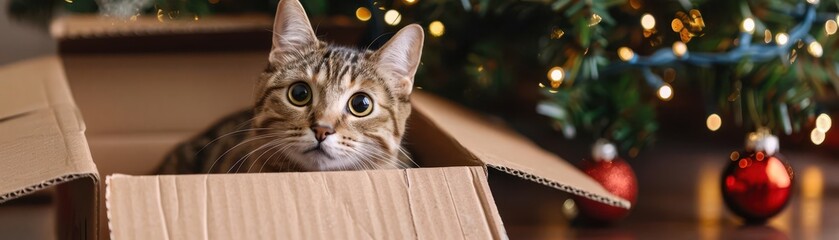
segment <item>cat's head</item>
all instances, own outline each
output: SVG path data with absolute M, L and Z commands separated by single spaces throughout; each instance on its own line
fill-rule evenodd
M 257 84 L 254 128 L 266 128 L 261 133 L 268 140 L 265 144 L 266 148 L 303 170 L 314 171 L 321 170 L 364 169 L 403 167 L 404 163 L 398 161 L 407 119 L 411 112 L 410 99 L 414 76 L 419 65 L 424 36 L 422 28 L 414 24 L 406 26 L 397 33 L 378 51 L 362 50 L 332 45 L 318 40 L 300 3 L 296 0 L 280 0 L 273 29 L 273 46 L 269 56 L 270 65 Z M 276 164 L 288 164 L 278 160 Z

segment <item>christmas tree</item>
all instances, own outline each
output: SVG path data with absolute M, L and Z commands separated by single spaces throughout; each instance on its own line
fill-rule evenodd
M 712 132 L 728 124 L 747 131 L 767 130 L 775 134 L 809 133 L 814 144 L 822 143 L 831 121 L 824 104 L 835 97 L 839 85 L 836 58 L 837 3 L 814 0 L 719 1 L 630 1 L 526 0 L 507 1 L 475 0 L 452 1 L 438 0 L 347 1 L 311 0 L 302 2 L 311 16 L 337 15 L 350 17 L 368 25 L 366 41 L 359 46 L 376 46 L 385 42 L 390 33 L 407 24 L 418 23 L 424 26 L 429 35 L 416 85 L 485 112 L 511 114 L 510 108 L 521 108 L 522 99 L 542 99 L 536 111 L 553 119 L 553 127 L 569 138 L 584 134 L 592 139 L 605 138 L 617 143 L 621 151 L 633 157 L 653 141 L 658 126 L 655 111 L 658 104 L 679 96 L 680 91 L 699 91 L 706 108 L 707 126 Z M 10 9 L 13 15 L 43 24 L 57 7 L 74 12 L 94 12 L 125 17 L 141 14 L 154 14 L 187 18 L 217 14 L 255 11 L 272 13 L 277 0 L 228 1 L 224 0 L 141 0 L 137 1 L 51 0 L 24 1 L 13 0 Z M 521 90 L 521 86 L 541 88 L 542 96 L 530 96 L 534 91 Z

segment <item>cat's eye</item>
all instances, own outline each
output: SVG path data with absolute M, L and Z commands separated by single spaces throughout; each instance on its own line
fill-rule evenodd
M 349 98 L 348 105 L 348 109 L 354 116 L 359 117 L 363 117 L 368 115 L 372 112 L 373 108 L 373 101 L 371 97 L 365 93 L 356 93 Z
M 312 97 L 312 93 L 310 88 L 307 83 L 299 82 L 291 85 L 288 89 L 288 98 L 290 103 L 296 106 L 302 106 L 307 105 L 311 101 Z

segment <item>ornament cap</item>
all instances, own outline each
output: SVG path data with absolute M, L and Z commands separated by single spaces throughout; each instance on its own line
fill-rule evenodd
M 767 129 L 759 129 L 758 131 L 750 133 L 746 139 L 745 147 L 747 151 L 760 151 L 764 152 L 768 155 L 775 155 L 779 150 L 779 141 L 778 137 L 774 135 Z
M 595 161 L 606 161 L 610 162 L 617 157 L 617 150 L 614 144 L 603 138 L 597 140 L 594 144 L 592 148 L 592 156 Z

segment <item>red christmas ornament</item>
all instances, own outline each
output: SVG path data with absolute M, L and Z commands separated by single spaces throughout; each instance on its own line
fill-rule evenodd
M 725 202 L 730 210 L 741 217 L 749 223 L 761 223 L 781 212 L 790 200 L 792 186 L 794 181 L 792 168 L 777 155 L 778 145 L 777 137 L 770 135 L 755 137 L 753 133 L 747 141 L 747 152 L 733 152 L 730 157 L 730 162 L 723 173 L 721 181 L 722 191 Z
M 722 183 L 723 197 L 730 210 L 750 223 L 761 223 L 782 211 L 790 199 L 793 180 L 792 168 L 786 163 L 776 156 L 770 156 L 763 152 L 747 153 L 735 153 L 731 154 L 733 159 L 723 172 Z M 734 155 L 746 156 L 739 159 Z
M 593 148 L 593 160 L 584 160 L 579 164 L 579 168 L 584 172 L 602 185 L 609 192 L 627 200 L 634 205 L 637 198 L 637 181 L 634 172 L 628 163 L 624 160 L 616 156 L 616 151 L 613 144 L 600 142 Z M 611 206 L 592 200 L 582 197 L 574 196 L 574 200 L 580 211 L 581 216 L 594 221 L 609 223 L 615 222 L 622 219 L 628 215 L 629 209 Z

